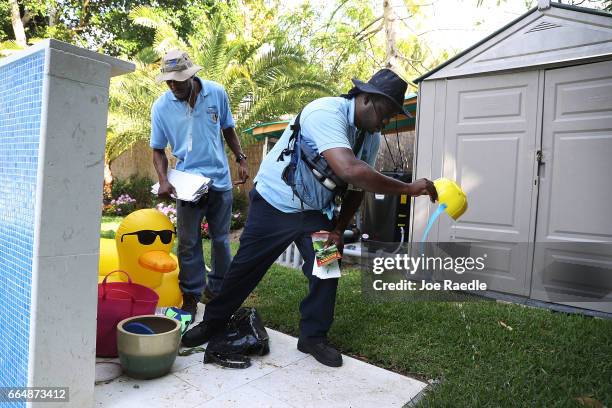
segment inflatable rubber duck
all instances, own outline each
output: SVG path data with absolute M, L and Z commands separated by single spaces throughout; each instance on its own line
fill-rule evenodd
M 181 306 L 182 302 L 182 296 L 178 283 L 178 263 L 176 258 L 171 252 L 176 234 L 174 226 L 168 217 L 156 209 L 142 209 L 131 213 L 122 222 L 117 230 L 114 240 L 108 239 L 101 239 L 99 268 L 99 283 L 109 273 L 117 269 L 125 271 L 129 274 L 133 282 L 152 288 L 159 296 L 158 307 Z M 108 282 L 117 281 L 127 281 L 127 277 L 120 273 L 109 275 Z

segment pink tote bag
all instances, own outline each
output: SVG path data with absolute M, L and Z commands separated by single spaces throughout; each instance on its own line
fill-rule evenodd
M 96 341 L 96 357 L 117 357 L 117 325 L 120 321 L 129 317 L 150 314 L 154 314 L 159 298 L 158 294 L 150 288 L 133 282 L 126 271 L 116 270 L 106 275 L 102 283 L 98 284 L 97 334 Z M 116 272 L 121 272 L 127 275 L 129 282 L 113 282 L 107 283 L 108 276 Z

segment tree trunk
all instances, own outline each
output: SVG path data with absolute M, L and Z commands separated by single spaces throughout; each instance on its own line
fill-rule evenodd
M 11 15 L 12 25 L 15 37 L 16 43 L 20 46 L 27 47 L 27 41 L 23 24 L 17 0 L 9 0 L 9 4 L 11 5 Z
M 79 31 L 82 30 L 87 26 L 89 18 L 89 12 L 90 0 L 83 0 L 82 3 L 78 26 Z
M 47 3 L 48 19 L 48 23 L 49 27 L 53 27 L 57 25 L 58 17 L 58 6 L 55 2 L 54 0 L 48 0 Z
M 398 55 L 398 51 L 396 47 L 397 35 L 396 28 L 397 16 L 393 8 L 393 0 L 383 0 L 383 17 L 386 40 L 386 50 L 385 67 L 393 70 L 396 72 L 400 72 L 400 65 Z

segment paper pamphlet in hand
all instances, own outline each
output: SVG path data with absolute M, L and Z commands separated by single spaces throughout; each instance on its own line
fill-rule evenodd
M 320 279 L 339 278 L 341 275 L 338 261 L 341 257 L 340 253 L 335 245 L 331 245 L 326 248 L 324 246 L 328 238 L 328 232 L 317 232 L 312 235 L 313 247 L 315 251 L 315 258 L 313 268 L 313 275 L 319 277 Z
M 207 193 L 212 182 L 210 178 L 196 174 L 170 169 L 168 173 L 168 181 L 172 184 L 176 191 L 176 196 L 173 195 L 174 198 L 184 201 L 196 202 L 205 194 Z M 152 187 L 151 193 L 158 194 L 159 187 L 159 183 L 155 183 Z

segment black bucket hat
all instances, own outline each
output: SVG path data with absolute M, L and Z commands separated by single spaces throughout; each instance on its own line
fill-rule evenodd
M 397 109 L 399 113 L 406 115 L 408 117 L 414 117 L 409 112 L 404 109 L 403 105 L 407 88 L 407 83 L 394 72 L 392 70 L 384 68 L 380 70 L 373 75 L 368 82 L 364 82 L 355 78 L 351 79 L 356 89 L 364 93 L 378 94 L 384 96 L 392 102 Z

